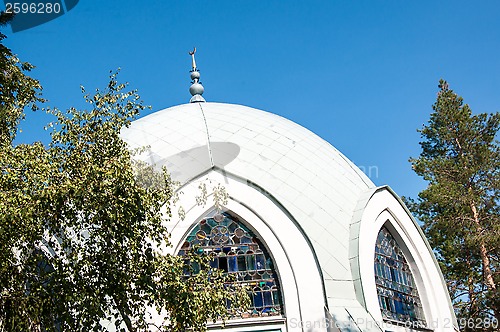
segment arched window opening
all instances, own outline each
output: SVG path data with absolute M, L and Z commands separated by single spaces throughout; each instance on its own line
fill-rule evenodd
M 425 327 L 425 319 L 421 302 L 415 282 L 409 266 L 400 247 L 392 235 L 387 228 L 382 227 L 378 234 L 375 249 L 375 257 L 374 264 L 377 293 L 380 308 L 384 319 L 392 320 L 402 322 L 413 322 L 415 325 Z
M 204 253 L 213 255 L 211 263 L 212 268 L 218 268 L 228 273 L 236 276 L 236 282 L 248 287 L 251 304 L 248 310 L 242 312 L 239 318 L 282 315 L 282 298 L 276 271 L 271 257 L 263 244 L 255 234 L 242 222 L 236 217 L 226 212 L 220 213 L 212 211 L 195 226 L 187 237 L 178 254 L 183 255 L 194 246 L 199 246 Z M 233 312 L 241 312 L 238 308 L 229 308 Z

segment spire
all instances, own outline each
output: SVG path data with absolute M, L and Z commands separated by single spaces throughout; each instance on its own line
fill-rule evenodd
M 189 90 L 192 96 L 190 100 L 190 103 L 202 102 L 205 102 L 205 100 L 202 96 L 204 89 L 200 82 L 199 83 L 200 74 L 196 66 L 195 56 L 196 50 L 194 47 L 193 51 L 189 52 L 189 56 L 190 54 L 192 58 L 192 68 L 190 78 L 191 76 L 192 84 Z

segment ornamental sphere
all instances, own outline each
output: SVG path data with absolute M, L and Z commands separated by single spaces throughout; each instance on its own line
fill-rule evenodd
M 192 96 L 197 95 L 197 94 L 202 95 L 204 91 L 204 89 L 202 85 L 198 83 L 194 83 L 190 86 L 189 90 Z
M 192 80 L 199 79 L 200 77 L 200 73 L 197 71 L 193 71 L 190 76 Z

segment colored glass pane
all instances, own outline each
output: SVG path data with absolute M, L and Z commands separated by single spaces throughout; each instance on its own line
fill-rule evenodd
M 229 213 L 219 213 L 211 212 L 193 228 L 179 251 L 179 255 L 185 255 L 187 250 L 198 245 L 203 253 L 211 254 L 213 258 L 211 266 L 222 270 L 229 274 L 235 274 L 238 283 L 248 286 L 251 305 L 247 311 L 243 312 L 237 308 L 233 308 L 228 304 L 228 309 L 232 313 L 239 313 L 237 317 L 253 317 L 282 315 L 282 303 L 279 284 L 272 259 L 263 244 L 258 238 L 245 224 Z
M 411 270 L 403 254 L 401 249 L 392 235 L 384 226 L 379 232 L 376 243 L 374 265 L 375 277 L 377 292 L 379 303 L 383 318 L 403 322 L 415 322 L 421 326 L 425 326 L 425 320 L 421 302 Z

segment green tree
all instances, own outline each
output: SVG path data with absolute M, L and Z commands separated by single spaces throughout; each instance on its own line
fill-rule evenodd
M 423 224 L 423 228 L 437 256 L 449 288 L 460 322 L 464 323 L 471 318 L 483 323 L 492 318 L 500 319 L 500 296 L 498 287 L 500 282 L 499 259 L 500 249 L 500 148 L 496 136 L 500 127 L 500 113 L 473 115 L 468 105 L 463 103 L 463 99 L 450 89 L 446 81 L 441 80 L 439 84 L 440 89 L 429 122 L 419 131 L 423 139 L 420 143 L 422 150 L 419 157 L 410 159 L 415 172 L 429 183 L 427 188 L 418 194 L 418 200 L 409 202 L 410 207 Z M 481 324 L 462 324 L 467 330 L 481 330 Z
M 248 299 L 245 292 L 227 288 L 224 284 L 231 280 L 220 271 L 210 268 L 208 257 L 193 253 L 187 258 L 202 267 L 198 273 L 193 273 L 185 258 L 166 254 L 160 249 L 169 245 L 169 234 L 163 222 L 171 216 L 171 202 L 175 188 L 166 171 L 156 172 L 153 167 L 133 161 L 129 150 L 118 134 L 145 108 L 136 91 L 116 81 L 116 74 L 112 74 L 108 86 L 91 96 L 83 91 L 90 110 L 70 109 L 64 112 L 57 109 L 47 110 L 56 117 L 49 146 L 39 143 L 14 145 L 13 140 L 25 107 L 35 107 L 40 87 L 37 81 L 21 75 L 30 65 L 12 62 L 17 69 L 9 67 L 10 50 L 3 48 L 1 60 L 7 70 L 17 70 L 16 75 L 3 82 L 14 88 L 2 98 L 2 106 L 9 111 L 0 114 L 3 135 L 0 147 L 0 331 L 107 331 L 107 324 L 115 325 L 119 331 L 146 331 L 154 326 L 163 331 L 205 330 L 207 321 L 227 317 L 226 300 L 244 306 Z M 151 320 L 151 309 L 166 319 L 160 322 Z M 24 82 L 14 82 L 21 77 Z
M 7 37 L 0 32 L 0 144 L 11 143 L 14 139 L 17 132 L 17 126 L 24 116 L 24 110 L 27 106 L 33 110 L 37 110 L 37 102 L 44 101 L 40 96 L 41 90 L 41 86 L 38 81 L 26 75 L 34 66 L 26 62 L 22 62 L 1 42 Z M 0 27 L 6 26 L 12 19 L 14 15 L 0 12 Z

